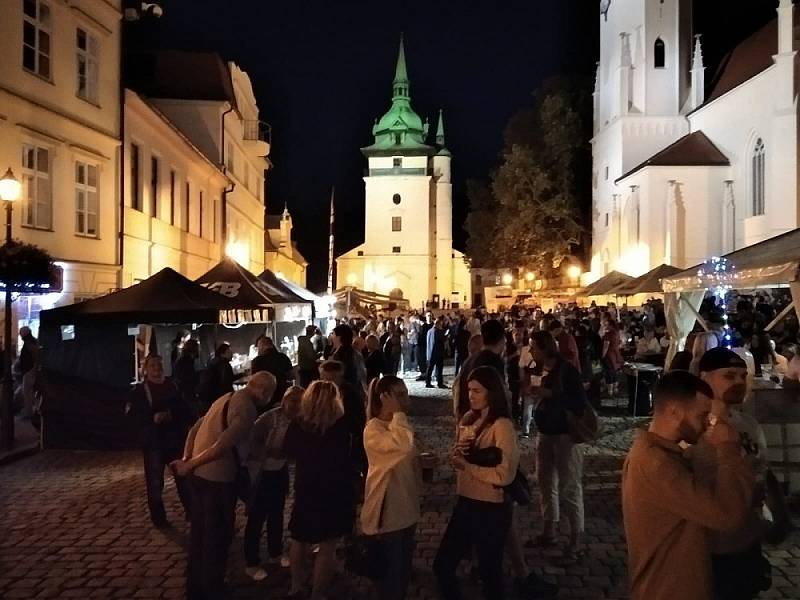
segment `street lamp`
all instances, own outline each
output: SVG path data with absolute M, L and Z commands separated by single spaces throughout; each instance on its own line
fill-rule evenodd
M 580 266 L 576 265 L 573 265 L 568 268 L 567 274 L 571 281 L 578 281 L 582 274 L 582 270 Z
M 11 303 L 11 292 L 9 282 L 5 282 L 4 359 L 4 372 L 2 390 L 2 405 L 0 405 L 0 419 L 2 423 L 0 431 L 0 439 L 3 449 L 11 451 L 14 441 L 12 366 L 13 356 L 12 352 Z M 12 217 L 13 203 L 20 198 L 22 187 L 9 167 L 0 181 L 0 200 L 4 202 L 6 213 L 6 246 L 10 246 L 12 239 Z
M 507 286 L 510 285 L 513 281 L 513 276 L 509 273 L 505 273 L 502 277 L 502 283 Z

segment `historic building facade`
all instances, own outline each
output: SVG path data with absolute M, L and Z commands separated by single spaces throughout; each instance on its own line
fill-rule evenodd
M 796 87 L 796 40 L 792 0 L 778 1 L 777 18 L 744 41 L 728 55 L 707 87 L 701 37 L 692 35 L 692 0 L 601 0 L 601 49 L 594 96 L 595 132 L 593 140 L 593 244 L 590 280 L 615 269 L 636 276 L 664 263 L 684 268 L 798 227 L 798 145 Z
M 293 220 L 286 206 L 281 215 L 268 215 L 265 236 L 265 267 L 273 272 L 280 278 L 294 283 L 302 287 L 306 287 L 306 273 L 308 262 L 300 252 L 296 244 L 292 239 Z
M 366 202 L 365 239 L 363 244 L 341 255 L 337 260 L 337 287 L 348 285 L 409 300 L 412 307 L 419 307 L 430 301 L 465 306 L 471 301 L 469 271 L 464 255 L 452 247 L 452 205 L 451 154 L 446 148 L 442 115 L 440 110 L 434 145 L 427 144 L 428 126 L 411 107 L 410 88 L 402 39 L 394 79 L 391 109 L 373 126 L 374 144 L 361 149 L 368 161 L 367 174 L 364 178 Z

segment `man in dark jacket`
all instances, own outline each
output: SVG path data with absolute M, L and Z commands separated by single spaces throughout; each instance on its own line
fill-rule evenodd
M 422 381 L 426 380 L 428 366 L 427 355 L 428 357 L 427 344 L 427 337 L 428 333 L 433 327 L 433 316 L 428 312 L 422 320 L 419 328 L 417 348 L 417 355 L 420 372 L 420 375 L 417 379 L 417 381 Z
M 272 403 L 279 403 L 282 399 L 285 392 L 289 388 L 293 367 L 291 361 L 286 354 L 282 353 L 276 348 L 272 339 L 264 335 L 260 335 L 256 343 L 259 354 L 251 361 L 251 375 L 264 370 L 270 373 L 276 378 L 276 387 L 272 399 Z
M 299 385 L 306 389 L 312 382 L 318 378 L 318 358 L 321 353 L 316 351 L 313 341 L 317 328 L 313 325 L 308 325 L 305 334 L 298 337 L 298 348 L 297 352 L 298 364 L 298 373 Z
M 215 355 L 201 374 L 198 392 L 201 409 L 201 414 L 205 414 L 212 403 L 225 394 L 233 392 L 234 373 L 230 362 L 232 358 L 232 350 L 230 344 L 223 342 L 217 347 Z
M 444 389 L 447 387 L 444 383 L 443 370 L 445 354 L 445 342 L 444 321 L 442 317 L 438 317 L 435 322 L 434 327 L 427 332 L 426 346 L 427 356 L 426 387 L 432 389 L 432 376 L 435 369 L 436 372 L 437 383 L 439 388 Z
M 181 458 L 187 435 L 192 423 L 192 411 L 190 406 L 185 402 L 176 386 L 164 376 L 163 362 L 160 356 L 150 355 L 144 361 L 144 382 L 135 387 L 126 408 L 126 413 L 134 422 L 139 432 L 139 440 L 142 450 L 149 511 L 153 524 L 160 529 L 169 526 L 162 497 L 165 467 L 173 461 Z M 188 520 L 191 494 L 187 479 L 175 476 L 176 488 Z

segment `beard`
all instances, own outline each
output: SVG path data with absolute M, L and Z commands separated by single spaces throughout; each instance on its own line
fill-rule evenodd
M 747 392 L 747 386 L 743 384 L 736 384 L 727 389 L 723 394 L 722 397 L 723 402 L 727 405 L 738 405 L 743 403 Z

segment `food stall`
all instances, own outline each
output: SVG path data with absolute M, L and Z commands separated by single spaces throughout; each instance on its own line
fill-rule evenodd
M 713 294 L 724 300 L 731 289 L 740 291 L 782 287 L 790 289 L 793 301 L 765 328 L 768 332 L 800 302 L 800 228 L 720 257 L 715 257 L 704 263 L 662 279 L 662 289 L 665 294 L 665 307 L 668 330 L 672 340 L 667 360 L 683 347 L 696 321 L 707 327 L 698 312 L 705 295 Z M 756 378 L 753 385 L 752 399 L 745 407 L 762 423 L 768 443 L 770 464 L 778 477 L 792 493 L 800 492 L 800 387 L 766 378 Z

